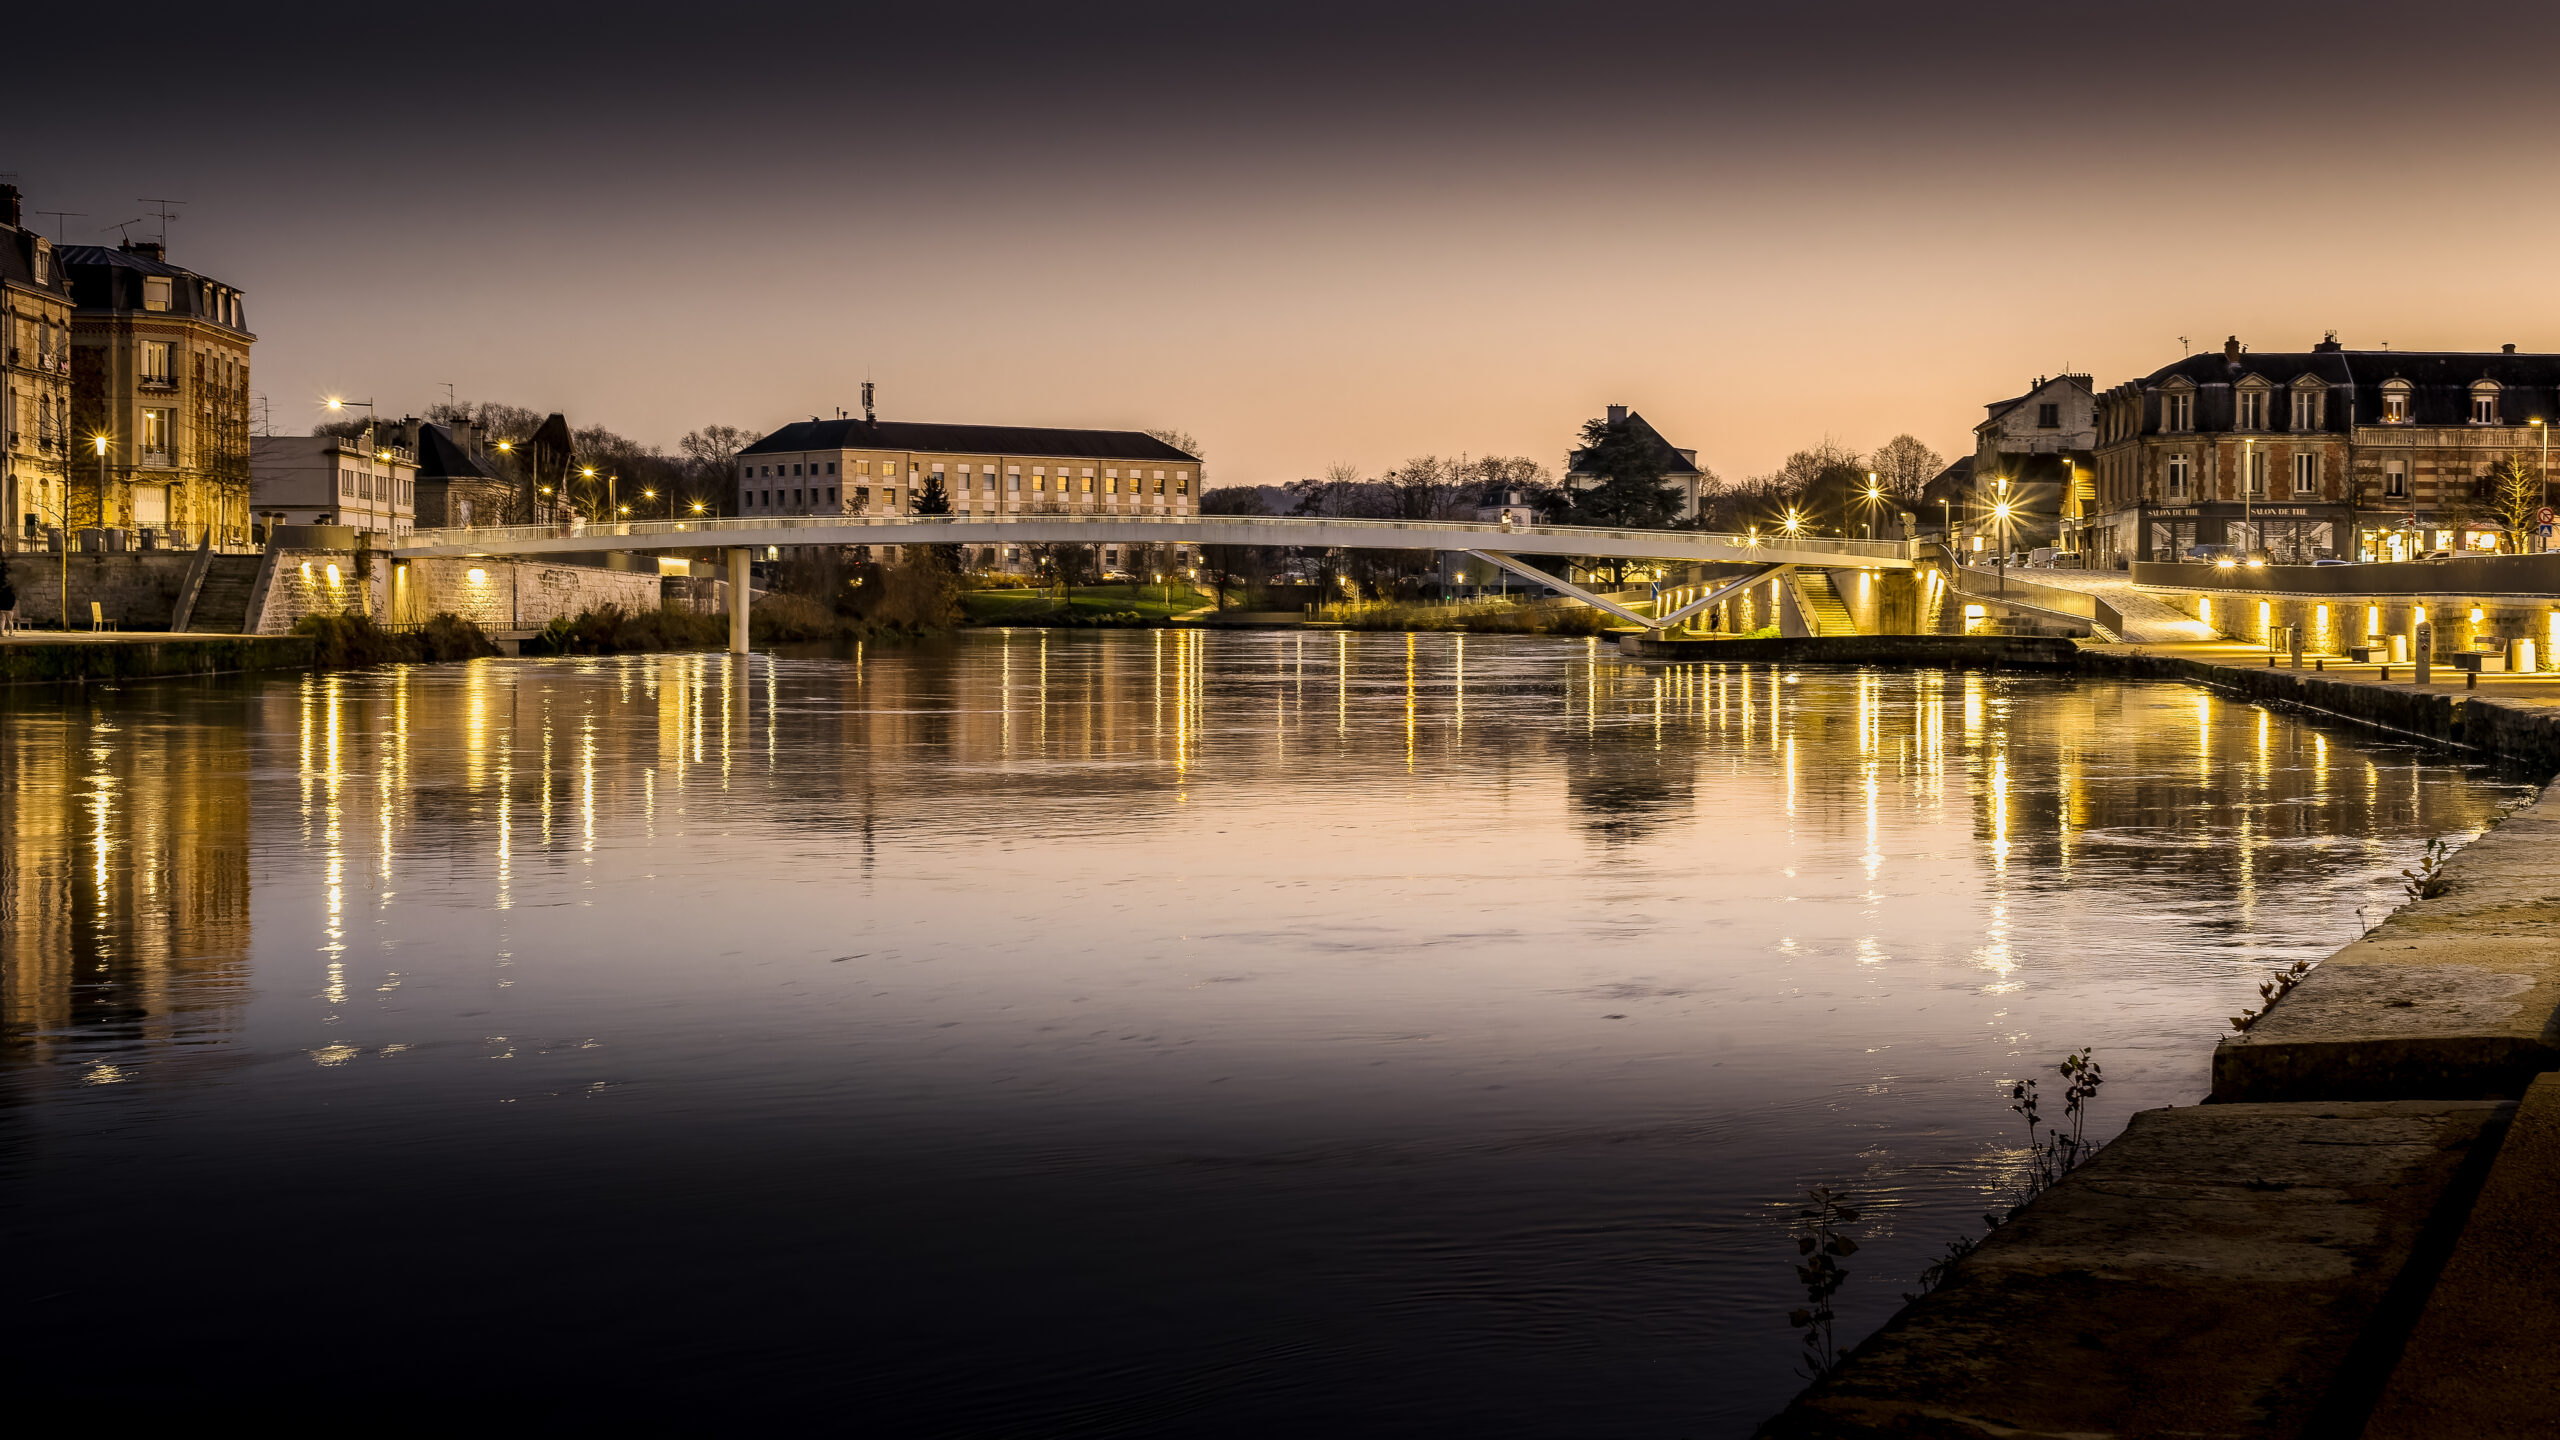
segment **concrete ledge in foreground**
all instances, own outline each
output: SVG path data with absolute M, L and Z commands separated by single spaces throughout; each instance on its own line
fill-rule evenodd
M 2333 954 L 2247 1032 L 2220 1042 L 2212 1065 L 2215 1101 L 2250 1102 L 2384 1098 L 2514 1097 L 2543 1072 L 2560 1068 L 2560 884 L 2553 880 L 2552 856 L 2560 851 L 2560 806 L 2549 792 L 2464 846 L 2446 863 L 2446 894 L 2403 906 L 2366 935 Z
M 1621 635 L 1620 649 L 1634 659 L 1691 662 L 1877 665 L 1916 668 L 2069 670 L 2077 664 L 2078 645 L 2060 637 L 1981 635 L 1880 635 L 1738 639 L 1658 639 L 1646 634 Z
M 1759 1433 L 1770 1440 L 1886 1435 L 1928 1437 L 2171 1435 L 2221 1438 L 2350 1433 L 2372 1402 L 2420 1308 L 2450 1230 L 2471 1194 L 2512 1102 L 2420 1102 L 2274 1106 L 2230 1105 L 2145 1111 L 2095 1159 L 1998 1229 L 1934 1292 L 1917 1300 Z
M 2551 1240 L 2553 1206 L 2560 1195 L 2560 1073 L 2538 1079 L 2517 1110 L 2473 1209 L 2364 1434 L 2364 1440 L 2424 1440 L 2451 1435 L 2483 1440 L 2547 1436 L 2560 1427 L 2560 1253 Z
M 308 669 L 313 665 L 313 642 L 306 636 L 183 635 L 170 634 L 38 636 L 19 634 L 0 642 L 0 684 L 108 681 L 263 670 Z

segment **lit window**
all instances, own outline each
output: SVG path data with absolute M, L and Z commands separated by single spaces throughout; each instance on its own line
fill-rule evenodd
M 2395 380 L 2386 384 L 2384 395 L 2384 422 L 2388 424 L 2407 424 L 2411 418 L 2411 399 L 2408 382 Z
M 143 341 L 140 352 L 140 379 L 146 383 L 169 383 L 172 378 L 172 359 L 173 343 L 164 341 Z
M 173 432 L 174 410 L 166 408 L 146 408 L 142 410 L 141 447 L 146 454 L 165 460 L 170 451 Z
M 168 277 L 145 277 L 143 282 L 144 290 L 143 308 L 147 311 L 164 312 L 171 308 L 172 286 Z

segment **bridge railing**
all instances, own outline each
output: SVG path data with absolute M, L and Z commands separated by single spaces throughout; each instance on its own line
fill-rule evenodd
M 1742 549 L 1781 547 L 1797 551 L 1812 550 L 1849 559 L 1907 560 L 1915 553 L 1912 544 L 1898 541 L 1721 534 L 1709 532 L 1558 526 L 1507 526 L 1496 523 L 1222 515 L 1152 515 L 1050 512 L 1009 512 L 971 515 L 789 515 L 597 522 L 583 521 L 416 530 L 400 538 L 397 549 L 577 539 L 663 539 L 673 546 L 695 545 L 724 536 L 857 529 L 890 533 L 909 528 L 955 526 L 999 531 L 1020 524 L 1168 527 L 1209 533 L 1233 532 L 1235 540 L 1193 537 L 1197 543 L 1284 545 L 1305 543 L 1284 538 L 1294 530 L 1312 536 L 1324 531 L 1401 532 L 1413 534 L 1416 548 L 1502 549 L 1502 537 L 1522 535 L 1615 542 L 1723 542 Z

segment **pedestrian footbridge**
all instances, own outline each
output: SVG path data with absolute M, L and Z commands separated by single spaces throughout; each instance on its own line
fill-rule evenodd
M 1908 542 L 1759 534 L 1456 522 L 1252 516 L 1015 513 L 941 516 L 891 515 L 766 516 L 654 521 L 588 522 L 420 530 L 388 539 L 393 557 L 531 556 L 616 551 L 722 550 L 728 553 L 732 591 L 732 650 L 745 650 L 747 565 L 752 552 L 765 547 L 934 544 L 985 545 L 1152 543 L 1173 546 L 1254 546 L 1323 549 L 1421 549 L 1466 553 L 1645 626 L 1676 623 L 1677 616 L 1649 617 L 1517 560 L 1525 555 L 1754 567 L 1754 579 L 1786 567 L 1909 569 L 1917 562 L 1917 547 Z M 1725 592 L 1681 609 L 1682 617 Z

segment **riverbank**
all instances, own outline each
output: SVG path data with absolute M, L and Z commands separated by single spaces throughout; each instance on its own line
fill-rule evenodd
M 314 665 L 314 643 L 308 635 L 262 636 L 155 633 L 17 632 L 0 636 L 0 684 L 78 683 L 310 668 Z
M 2560 803 L 2551 790 L 2442 862 L 2412 872 L 2413 900 L 2332 956 L 2216 1050 L 2208 1104 L 2140 1113 L 2120 1138 L 2013 1218 L 1761 1430 L 1769 1438 L 1905 1434 L 2540 1435 L 2560 1406 L 2560 1260 L 2544 1242 L 2560 1177 L 2560 889 L 2546 859 L 2560 838 Z M 2492 675 L 2413 685 L 2406 667 L 2270 667 L 2260 646 L 2203 644 L 2082 647 L 2075 669 L 2119 678 L 2175 678 L 2430 739 L 2549 772 L 2560 768 L 2560 679 Z

